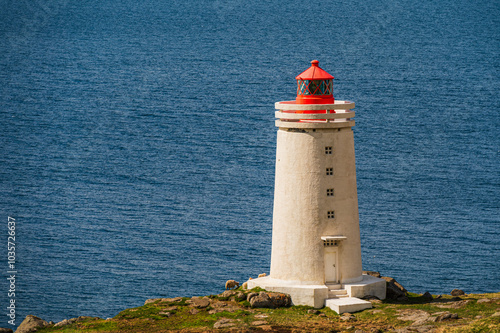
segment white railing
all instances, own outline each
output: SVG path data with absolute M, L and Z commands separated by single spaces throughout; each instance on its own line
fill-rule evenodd
M 275 112 L 276 122 L 276 127 L 295 128 L 326 128 L 349 127 L 354 126 L 354 120 L 355 112 L 351 110 L 355 107 L 354 102 L 346 101 L 336 101 L 332 104 L 297 104 L 293 101 L 291 102 L 279 102 L 275 103 L 275 108 L 279 110 Z

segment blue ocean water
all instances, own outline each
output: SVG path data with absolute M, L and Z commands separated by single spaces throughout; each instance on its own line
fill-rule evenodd
M 171 1 L 49 0 L 44 3 L 2 0 L 0 16 L 0 111 L 1 121 L 0 188 L 3 194 L 0 203 L 0 273 L 0 309 L 8 307 L 7 216 L 16 218 L 16 326 L 30 313 L 55 322 L 80 315 L 111 317 L 124 308 L 142 305 L 146 298 L 200 295 L 220 292 L 229 277 L 240 281 L 269 270 L 270 261 L 275 147 L 274 102 L 295 99 L 295 76 L 307 68 L 311 60 L 318 59 L 323 68 L 334 75 L 334 97 L 356 101 L 355 139 L 360 220 L 364 268 L 394 277 L 412 292 L 448 293 L 453 287 L 476 293 L 500 291 L 500 209 L 499 136 L 500 4 L 496 1 L 378 1 L 372 0 L 307 3 L 302 1 Z M 10 327 L 5 309 L 0 317 L 1 327 Z

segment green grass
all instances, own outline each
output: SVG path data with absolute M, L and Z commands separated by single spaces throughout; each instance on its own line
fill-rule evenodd
M 500 293 L 479 295 L 463 295 L 461 299 L 470 302 L 459 308 L 453 308 L 446 306 L 455 304 L 452 296 L 442 296 L 439 300 L 432 302 L 425 301 L 421 295 L 409 293 L 407 302 L 397 302 L 385 301 L 373 303 L 373 309 L 362 311 L 354 314 L 357 320 L 346 322 L 341 320 L 340 316 L 329 308 L 320 309 L 319 314 L 307 312 L 314 307 L 306 306 L 293 306 L 288 308 L 268 309 L 263 308 L 255 309 L 250 308 L 250 303 L 246 301 L 227 301 L 227 308 L 236 312 L 223 311 L 211 314 L 208 312 L 216 307 L 214 303 L 203 309 L 197 309 L 197 314 L 190 313 L 194 307 L 190 306 L 187 302 L 190 298 L 184 298 L 179 302 L 164 302 L 160 300 L 140 307 L 124 310 L 110 320 L 89 319 L 58 328 L 48 327 L 38 331 L 43 333 L 56 332 L 64 332 L 68 333 L 79 332 L 119 332 L 150 333 L 171 330 L 185 330 L 185 332 L 199 332 L 213 329 L 213 325 L 222 317 L 236 320 L 236 327 L 250 329 L 254 321 L 264 321 L 274 329 L 278 328 L 285 331 L 306 332 L 344 331 L 353 332 L 358 328 L 368 332 L 380 330 L 389 331 L 411 325 L 414 322 L 398 320 L 400 310 L 422 310 L 427 312 L 432 316 L 438 312 L 457 313 L 460 319 L 446 322 L 426 322 L 425 325 L 433 325 L 441 332 L 454 332 L 458 333 L 473 332 L 479 333 L 486 332 L 500 333 L 500 317 L 492 317 L 493 313 L 500 311 Z M 158 313 L 171 306 L 176 306 L 178 310 L 169 310 L 172 314 L 169 318 Z M 476 303 L 480 298 L 487 298 L 492 301 L 485 303 Z M 218 295 L 212 295 L 208 298 L 215 300 L 219 299 Z M 262 291 L 256 288 L 245 293 Z M 265 319 L 260 315 L 266 315 Z

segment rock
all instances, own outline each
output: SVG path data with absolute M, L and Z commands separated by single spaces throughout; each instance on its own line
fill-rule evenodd
M 193 308 L 189 310 L 189 313 L 193 315 L 195 315 L 199 313 L 201 311 L 195 308 Z
M 452 295 L 450 296 L 460 296 L 465 295 L 465 292 L 463 290 L 457 289 L 453 289 L 450 294 Z
M 161 298 L 147 299 L 144 304 L 145 305 L 159 301 L 162 302 L 178 302 L 182 301 L 182 297 L 177 297 L 173 298 Z
M 166 311 L 170 312 L 174 312 L 178 310 L 178 307 L 176 306 L 169 306 L 171 307 L 163 308 L 162 311 L 168 312 Z
M 356 333 L 367 333 L 367 332 L 361 329 L 359 329 L 354 332 Z
M 213 302 L 212 303 L 212 307 L 217 308 L 221 308 L 229 306 L 227 305 L 229 304 L 223 301 L 215 301 Z
M 172 313 L 170 312 L 160 311 L 158 314 L 162 316 L 168 317 L 172 316 Z
M 26 317 L 16 330 L 16 333 L 25 333 L 34 332 L 39 328 L 41 328 L 49 325 L 48 322 L 38 317 L 31 315 L 27 315 Z
M 214 328 L 226 328 L 231 327 L 235 325 L 235 323 L 233 319 L 224 318 L 220 318 L 214 325 Z
M 495 313 L 490 316 L 492 317 L 500 317 L 500 312 L 496 311 L 498 312 L 495 312 Z
M 254 297 L 259 295 L 260 294 L 254 292 L 252 293 L 247 294 L 247 301 L 249 301 Z
M 203 308 L 205 308 L 210 305 L 210 300 L 207 298 L 192 297 L 191 300 L 192 301 L 191 306 L 193 306 L 200 309 Z
M 321 313 L 317 316 L 322 317 L 327 317 L 325 313 Z
M 446 303 L 441 305 L 436 305 L 437 307 L 442 308 L 451 308 L 456 309 L 461 308 L 465 306 L 470 303 L 471 303 L 471 300 L 461 300 L 463 301 L 458 301 Z
M 214 308 L 208 311 L 209 314 L 214 314 L 226 311 L 227 312 L 233 312 L 233 313 L 239 310 L 241 310 L 241 307 L 230 304 L 226 302 L 220 301 L 215 301 L 210 304 Z
M 222 294 L 218 295 L 221 297 L 228 298 L 236 294 L 236 292 L 232 290 L 228 290 L 224 291 Z
M 84 316 L 80 316 L 76 318 L 66 319 L 62 320 L 62 321 L 55 324 L 54 323 L 54 327 L 59 327 L 75 323 L 76 322 L 78 322 L 90 319 L 94 319 L 97 320 L 102 318 L 96 317 Z
M 54 327 L 59 327 L 64 326 L 70 324 L 69 320 L 67 319 L 65 319 L 61 321 L 55 324 L 54 323 Z
M 379 278 L 381 277 L 381 274 L 379 272 L 373 271 L 363 271 L 362 274 L 367 275 L 373 276 Z
M 341 315 L 340 320 L 345 321 L 355 321 L 356 319 L 356 317 L 350 313 L 346 312 Z
M 160 301 L 162 299 L 158 298 L 155 298 L 157 299 L 147 299 L 144 304 L 145 305 L 156 302 L 156 301 Z
M 247 297 L 246 294 L 240 291 L 237 292 L 235 297 L 237 301 L 241 301 L 246 300 Z
M 422 295 L 423 299 L 429 302 L 431 302 L 433 299 L 433 297 L 428 291 L 426 292 Z
M 385 280 L 386 280 L 387 284 L 386 293 L 386 297 L 387 299 L 398 300 L 402 300 L 407 299 L 407 290 L 393 278 L 389 277 L 386 277 L 382 276 L 381 278 Z
M 265 321 L 259 320 L 261 321 L 255 321 L 251 323 L 251 325 L 256 326 L 266 325 L 268 323 Z
M 264 318 L 268 318 L 268 315 L 264 314 L 258 314 L 254 316 L 256 317 L 254 318 L 258 318 L 260 319 Z
M 458 319 L 458 315 L 456 313 L 452 313 L 446 312 L 436 317 L 434 321 L 437 322 L 441 322 L 451 320 Z
M 291 299 L 290 295 L 282 293 L 274 292 L 260 292 L 258 296 L 253 297 L 249 300 L 252 308 L 272 308 L 287 307 L 291 305 Z
M 180 302 L 182 301 L 182 297 L 175 297 L 173 298 L 161 298 L 161 302 L 170 302 L 168 303 L 175 302 Z
M 492 300 L 488 299 L 484 298 L 486 299 L 481 299 L 477 300 L 477 303 L 490 303 L 491 301 Z
M 13 333 L 13 330 L 9 328 L 0 328 L 0 333 Z
M 311 309 L 307 311 L 308 312 L 306 313 L 313 314 L 317 315 L 321 313 L 319 310 Z
M 399 316 L 398 315 L 397 319 L 405 321 L 414 321 L 413 325 L 419 325 L 424 323 L 429 319 L 430 315 L 428 312 L 422 310 L 412 309 L 407 309 L 403 310 L 399 310 L 398 312 Z

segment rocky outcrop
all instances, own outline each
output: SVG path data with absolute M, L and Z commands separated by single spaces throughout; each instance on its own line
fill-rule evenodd
M 454 313 L 446 312 L 443 312 L 439 313 L 435 313 L 433 314 L 438 316 L 436 317 L 434 317 L 429 321 L 440 322 L 452 320 L 459 319 L 458 314 Z
M 380 272 L 372 271 L 362 271 L 363 274 L 372 276 L 383 279 L 387 282 L 386 287 L 386 299 L 393 300 L 404 301 L 408 300 L 407 294 L 408 292 L 404 287 L 393 278 L 391 277 L 381 276 Z
M 272 292 L 260 292 L 258 296 L 255 296 L 250 299 L 250 303 L 252 308 L 272 308 L 287 307 L 291 305 L 291 299 L 290 295 L 282 293 Z
M 145 305 L 150 304 L 158 301 L 162 302 L 166 302 L 170 303 L 175 302 L 180 302 L 182 301 L 182 297 L 177 297 L 173 298 L 163 298 L 147 299 L 144 304 Z
M 50 324 L 46 321 L 38 317 L 32 315 L 28 315 L 19 326 L 16 331 L 16 333 L 29 333 L 34 332 L 39 328 L 41 328 L 49 325 Z
M 225 298 L 228 298 L 236 294 L 236 292 L 232 290 L 227 290 L 225 291 L 218 296 Z
M 432 295 L 427 291 L 428 292 L 425 292 L 422 296 L 424 300 L 430 302 L 434 299 Z
M 399 283 L 393 278 L 389 277 L 381 276 L 381 278 L 385 280 L 387 283 L 386 294 L 386 298 L 392 300 L 396 300 L 400 301 L 407 300 L 407 295 L 408 291 Z
M 381 278 L 381 276 L 380 272 L 372 271 L 363 271 L 362 274 L 367 275 L 373 276 L 379 278 Z
M 208 298 L 204 297 L 205 298 L 196 297 L 192 297 L 191 300 L 192 301 L 190 305 L 199 309 L 205 308 L 209 306 L 210 305 L 210 301 Z
M 214 328 L 219 329 L 223 328 L 227 328 L 235 326 L 238 320 L 226 318 L 221 318 L 214 324 Z
M 457 289 L 453 289 L 450 294 L 452 295 L 450 296 L 460 296 L 465 295 L 465 292 L 463 290 Z
M 247 296 L 247 301 L 251 302 L 249 301 L 254 297 L 258 296 L 259 294 L 255 292 L 250 292 L 252 293 L 248 293 Z
M 98 320 L 102 318 L 96 317 L 84 316 L 80 316 L 76 318 L 66 319 L 62 320 L 62 321 L 55 324 L 54 323 L 54 327 L 58 327 L 68 325 L 73 323 L 90 319 Z
M 0 328 L 0 333 L 13 333 L 13 330 L 9 328 Z

